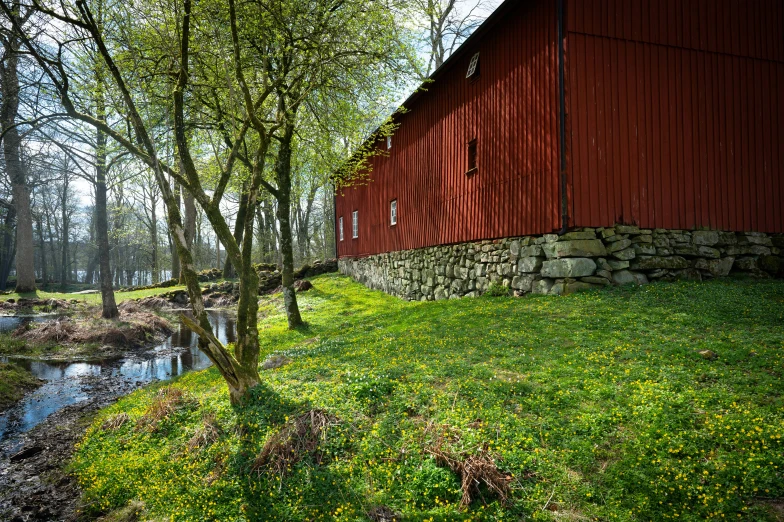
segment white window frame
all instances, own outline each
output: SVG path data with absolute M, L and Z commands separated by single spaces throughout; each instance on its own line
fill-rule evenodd
M 397 201 L 398 200 L 394 199 L 390 201 L 390 225 L 393 226 L 397 224 Z
M 387 136 L 386 139 L 387 148 L 388 150 L 392 148 L 392 138 L 391 136 Z
M 356 210 L 352 212 L 352 238 L 354 239 L 358 238 L 358 210 Z
M 343 217 L 341 215 L 339 218 L 339 241 L 344 241 L 344 240 Z
M 470 61 L 466 76 L 467 80 L 473 77 L 478 76 L 478 70 L 480 57 L 480 53 L 478 52 L 474 55 L 473 55 Z

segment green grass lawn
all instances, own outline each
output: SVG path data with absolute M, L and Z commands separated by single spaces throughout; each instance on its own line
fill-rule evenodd
M 101 305 L 101 297 L 100 293 L 94 294 L 81 294 L 54 292 L 49 292 L 39 291 L 28 293 L 12 293 L 0 295 L 0 301 L 5 301 L 9 299 L 19 300 L 20 298 L 35 299 L 58 299 L 69 300 L 74 299 L 80 302 L 92 305 Z M 134 299 L 158 295 L 178 290 L 184 290 L 185 286 L 176 286 L 172 287 L 131 291 L 127 292 L 115 292 L 115 299 L 118 304 L 124 301 Z
M 265 354 L 286 354 L 293 362 L 262 374 L 263 382 L 245 408 L 230 408 L 227 391 L 215 369 L 186 375 L 172 385 L 185 392 L 184 398 L 162 409 L 158 386 L 142 389 L 101 413 L 78 450 L 72 468 L 79 478 L 91 513 L 107 512 L 141 500 L 149 518 L 180 520 L 367 520 L 370 509 L 384 505 L 407 520 L 740 520 L 776 520 L 784 494 L 784 282 L 720 281 L 627 287 L 562 297 L 482 298 L 412 304 L 365 288 L 344 277 L 331 274 L 313 279 L 315 289 L 299 296 L 308 328 L 288 332 L 279 301 L 262 300 L 261 342 Z M 264 443 L 288 422 L 311 409 L 323 410 L 335 419 L 314 452 L 307 453 L 282 476 L 252 466 Z M 504 504 L 485 488 L 467 509 L 460 507 L 461 479 L 432 455 L 438 447 L 459 459 L 487 453 L 510 480 L 510 499 Z M 151 407 L 163 417 L 150 425 Z M 714 361 L 698 354 L 705 349 L 716 353 Z

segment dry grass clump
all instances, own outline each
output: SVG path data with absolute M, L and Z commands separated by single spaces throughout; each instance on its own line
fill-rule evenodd
M 76 330 L 75 324 L 68 318 L 64 317 L 51 321 L 43 322 L 40 326 L 34 327 L 29 323 L 19 327 L 14 333 L 14 336 L 35 343 L 56 343 L 69 342 L 72 338 Z
M 172 331 L 171 325 L 164 319 L 154 314 L 129 308 L 123 311 L 120 320 L 108 320 L 91 318 L 83 319 L 62 318 L 33 325 L 33 324 L 18 328 L 14 333 L 14 337 L 36 344 L 54 343 L 59 344 L 97 344 L 114 346 L 124 348 L 141 346 L 147 343 L 158 334 L 169 335 Z
M 177 408 L 183 404 L 187 398 L 185 391 L 179 388 L 169 386 L 161 389 L 147 411 L 137 422 L 137 430 L 146 429 L 150 431 L 155 431 L 158 427 L 161 421 L 168 417 L 175 412 Z
M 127 413 L 123 412 L 121 413 L 113 414 L 106 419 L 101 426 L 102 431 L 115 431 L 124 425 L 130 420 L 130 416 Z
M 318 450 L 321 441 L 326 438 L 326 432 L 329 427 L 338 423 L 338 419 L 321 410 L 312 410 L 288 422 L 280 431 L 269 438 L 254 463 L 252 469 L 257 472 L 265 469 L 282 477 L 288 473 L 293 465 L 300 461 L 306 455 L 312 455 L 317 464 L 321 464 L 323 456 Z
M 512 478 L 499 470 L 493 457 L 485 447 L 479 449 L 475 452 L 454 452 L 446 448 L 447 439 L 442 433 L 426 451 L 435 457 L 437 465 L 448 468 L 461 477 L 461 487 L 462 493 L 461 506 L 468 506 L 477 496 L 481 496 L 480 486 L 483 484 L 498 497 L 502 503 L 506 503 L 511 490 L 510 485 Z M 450 442 L 459 442 L 456 435 Z
M 201 448 L 206 447 L 214 443 L 219 437 L 221 433 L 214 414 L 207 414 L 202 420 L 202 424 L 196 431 L 187 444 L 186 447 L 188 451 L 194 451 Z

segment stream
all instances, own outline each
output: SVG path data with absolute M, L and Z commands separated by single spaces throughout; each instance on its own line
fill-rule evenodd
M 0 414 L 0 455 L 8 456 L 17 452 L 24 443 L 24 435 L 51 415 L 68 406 L 98 398 L 113 400 L 128 393 L 134 389 L 155 381 L 165 381 L 192 370 L 202 370 L 212 365 L 206 355 L 197 348 L 198 337 L 182 324 L 164 343 L 143 352 L 126 355 L 118 359 L 92 362 L 58 362 L 18 358 L 0 357 L 0 361 L 20 365 L 46 383 L 28 394 L 14 406 Z M 210 321 L 217 336 L 223 343 L 235 341 L 235 322 L 230 312 L 214 310 L 209 312 Z M 52 316 L 36 316 L 32 317 L 0 317 L 0 332 L 16 329 L 23 321 L 39 321 L 52 320 Z
M 181 323 L 178 329 L 162 343 L 147 350 L 127 352 L 119 358 L 85 362 L 60 362 L 0 356 L 0 361 L 20 365 L 45 382 L 41 387 L 29 393 L 15 405 L 0 415 L 0 520 L 14 522 L 51 521 L 75 522 L 80 519 L 80 504 L 81 492 L 75 478 L 64 471 L 64 466 L 70 459 L 75 445 L 82 437 L 94 413 L 141 386 L 157 381 L 166 381 L 189 371 L 205 369 L 212 363 L 197 347 L 198 336 Z M 209 311 L 211 325 L 217 337 L 224 343 L 235 341 L 235 320 L 231 311 Z M 0 317 L 0 330 L 7 331 L 16 328 L 25 321 L 53 320 L 56 316 Z

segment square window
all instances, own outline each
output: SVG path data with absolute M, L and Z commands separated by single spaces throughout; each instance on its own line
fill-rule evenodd
M 339 219 L 339 240 L 342 241 L 344 240 L 343 219 L 342 215 Z
M 352 238 L 356 239 L 357 237 L 358 239 L 358 211 L 353 211 L 352 216 Z
M 390 224 L 392 225 L 396 225 L 397 223 L 397 200 L 392 200 L 390 204 Z
M 468 143 L 467 160 L 467 167 L 468 165 L 467 173 L 471 173 L 475 172 L 478 168 L 477 140 L 473 139 Z

